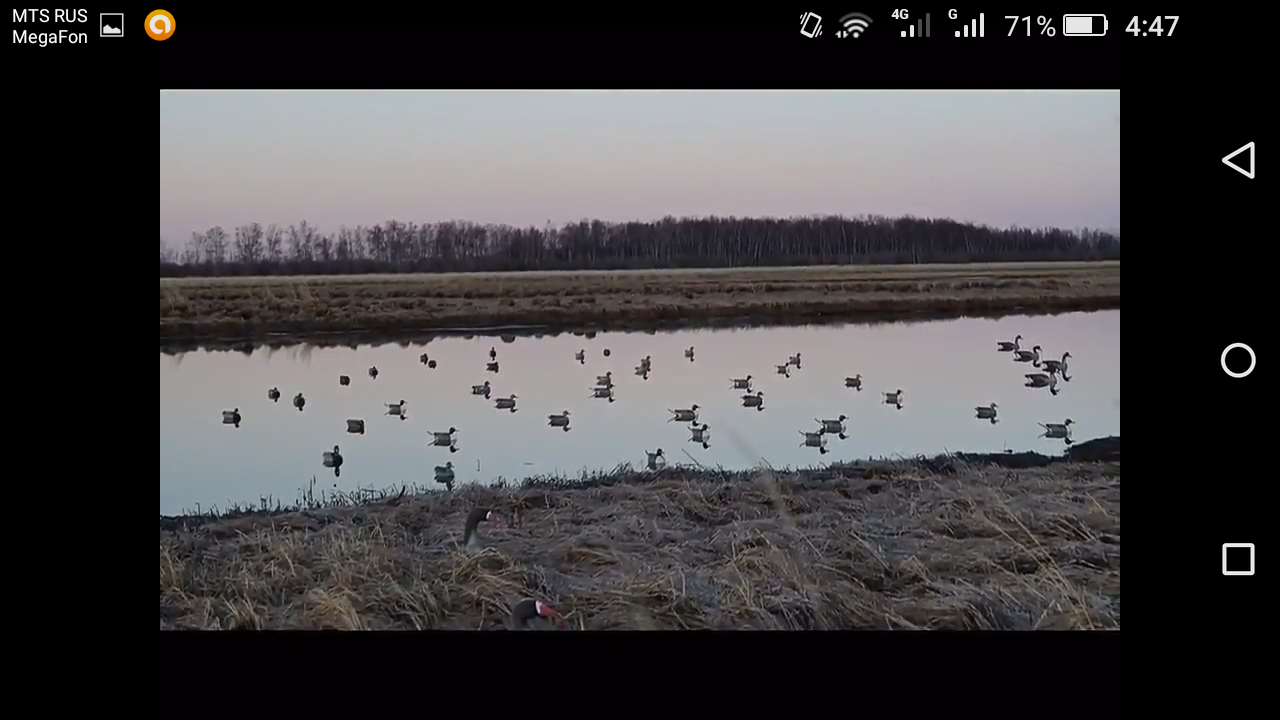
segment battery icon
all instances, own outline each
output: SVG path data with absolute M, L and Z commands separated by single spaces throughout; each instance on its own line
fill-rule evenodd
M 1062 36 L 1104 36 L 1108 28 L 1108 22 L 1106 16 L 1102 14 L 1068 14 L 1063 16 L 1062 23 Z

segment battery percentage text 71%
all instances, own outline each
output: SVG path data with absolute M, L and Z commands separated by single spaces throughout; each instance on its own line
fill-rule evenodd
M 1004 16 L 1005 19 L 1012 21 L 1008 36 L 1012 36 L 1020 23 L 1025 24 L 1025 35 L 1031 37 L 1031 16 Z M 1039 26 L 1039 34 L 1052 37 L 1056 34 L 1056 30 L 1052 25 L 1050 19 L 1045 16 L 1041 15 L 1035 18 L 1036 25 Z

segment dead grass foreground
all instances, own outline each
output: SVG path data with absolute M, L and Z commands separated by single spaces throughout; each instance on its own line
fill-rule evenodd
M 160 284 L 160 340 L 241 339 L 277 334 L 531 325 L 558 326 L 598 323 L 637 324 L 701 318 L 870 318 L 1109 309 L 1119 307 L 1120 269 L 1119 262 L 763 268 L 725 270 L 443 274 L 435 275 L 163 279 Z
M 661 476 L 648 482 L 559 490 L 470 487 L 454 494 L 430 493 L 370 505 L 210 522 L 194 529 L 162 530 L 160 540 L 160 629 L 490 629 L 504 627 L 510 605 L 527 596 L 553 603 L 574 629 L 1113 629 L 1120 626 L 1120 463 L 1064 463 L 1020 470 L 958 463 L 942 475 L 919 463 L 903 462 L 871 478 L 836 475 L 822 481 L 762 473 L 748 482 Z M 482 503 L 520 519 L 511 529 L 489 531 L 487 548 L 478 555 L 457 548 L 465 513 Z

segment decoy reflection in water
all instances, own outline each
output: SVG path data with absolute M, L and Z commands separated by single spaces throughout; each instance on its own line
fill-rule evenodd
M 302 393 L 300 392 L 294 397 L 292 402 L 294 407 L 300 412 L 303 411 L 306 401 Z
M 746 394 L 741 397 L 743 407 L 754 408 L 758 411 L 762 411 L 764 409 L 763 400 L 763 391 L 757 391 L 753 394 Z
M 691 361 L 694 361 L 695 357 L 694 347 L 690 346 L 684 353 L 685 357 Z
M 333 469 L 335 478 L 340 476 L 340 468 L 344 461 L 343 457 L 340 453 L 339 446 L 335 445 L 332 451 L 323 452 L 322 463 L 324 467 Z
M 465 521 L 462 544 L 467 551 L 472 552 L 480 550 L 484 543 L 478 532 L 479 528 L 482 524 L 486 527 L 502 527 L 506 524 L 503 518 L 495 511 L 482 507 L 472 508 Z
M 598 386 L 592 388 L 592 397 L 606 399 L 610 402 L 615 402 L 614 388 L 610 386 Z
M 512 630 L 526 630 L 531 629 L 531 623 L 539 619 L 549 621 L 557 625 L 562 623 L 563 619 L 556 609 L 546 603 L 531 598 L 520 601 L 511 608 L 510 625 Z
M 273 387 L 268 390 L 267 396 L 271 401 L 276 402 L 281 398 L 281 394 L 277 387 Z
M 704 422 L 701 426 L 693 425 L 690 426 L 691 436 L 690 441 L 701 445 L 705 449 L 709 449 L 709 441 L 710 437 L 709 430 L 709 426 Z
M 458 452 L 456 440 L 454 436 L 457 432 L 456 428 L 452 427 L 446 432 L 438 432 L 434 431 L 430 432 L 433 439 L 431 445 L 441 447 L 447 447 L 452 452 Z
M 575 353 L 575 359 L 581 364 L 585 364 L 585 350 L 581 349 Z
M 751 390 L 752 375 L 748 375 L 744 378 L 737 378 L 731 379 L 731 389 L 740 389 Z
M 1012 342 L 1004 341 L 998 342 L 998 352 L 1014 352 L 1020 349 L 1020 344 L 1022 337 L 1019 333 Z
M 239 410 L 236 408 L 230 411 L 222 411 L 222 423 L 225 424 L 232 425 L 236 428 L 239 428 L 241 421 L 241 415 Z
M 664 452 L 660 447 L 652 452 L 645 450 L 647 460 L 646 465 L 647 469 L 651 471 L 656 471 L 665 466 L 665 459 Z
M 353 434 L 364 434 L 365 430 L 365 421 L 361 419 L 347 419 L 347 432 Z
M 790 365 L 788 362 L 787 364 L 776 365 L 776 374 L 783 375 L 789 378 L 790 376 Z
M 340 375 L 339 382 L 341 386 L 350 386 L 350 377 L 346 375 Z
M 435 466 L 434 471 L 434 478 L 437 483 L 445 484 L 447 491 L 452 491 L 454 487 L 455 473 L 453 469 L 453 463 L 450 461 L 442 466 Z
M 486 370 L 490 372 L 497 373 L 499 372 L 499 362 L 490 362 L 486 364 Z
M 554 427 L 560 427 L 567 433 L 570 429 L 570 413 L 568 410 L 564 410 L 560 415 L 553 414 L 548 416 L 549 420 L 549 426 Z
M 612 374 L 609 370 L 605 375 L 597 376 L 596 381 L 597 385 L 601 387 L 613 387 Z
M 888 405 L 894 405 L 899 411 L 902 407 L 903 397 L 903 391 L 899 389 L 893 392 L 884 392 L 884 403 Z
M 694 403 L 689 409 L 668 409 L 672 416 L 668 422 L 676 421 L 681 422 L 696 422 L 698 418 L 697 412 L 700 406 Z
M 1041 347 L 1038 344 L 1029 351 L 1019 349 L 1014 352 L 1014 360 L 1018 362 L 1032 362 L 1037 368 L 1040 364 L 1040 359 Z
M 471 386 L 471 395 L 485 396 L 487 399 L 490 394 L 491 390 L 490 382 L 486 380 L 483 384 Z
M 862 377 L 859 373 L 854 376 L 845 378 L 845 387 L 856 389 L 857 391 L 861 392 L 863 388 Z
M 846 426 L 845 421 L 848 419 L 846 415 L 842 414 L 836 419 L 815 419 L 819 424 L 823 433 L 830 434 L 834 434 L 842 440 L 846 439 Z
M 495 404 L 495 408 L 508 410 L 513 413 L 517 411 L 516 403 L 517 395 L 511 394 L 509 397 L 496 399 Z
M 376 366 L 371 366 L 368 371 L 369 378 L 376 380 L 379 374 L 379 372 Z
M 399 417 L 403 421 L 407 417 L 405 408 L 406 404 L 405 400 L 401 400 L 397 403 L 386 403 L 387 411 L 386 415 Z
M 799 431 L 804 438 L 801 445 L 803 447 L 813 447 L 818 449 L 820 454 L 825 454 L 829 452 L 826 446 L 826 437 L 824 433 L 820 431 L 815 432 Z
M 990 420 L 991 424 L 995 424 L 998 422 L 997 413 L 998 406 L 994 401 L 988 406 L 977 406 L 975 409 L 977 418 Z

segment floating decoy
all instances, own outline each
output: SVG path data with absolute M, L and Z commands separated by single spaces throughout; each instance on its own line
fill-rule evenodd
M 293 399 L 292 404 L 296 407 L 299 412 L 303 411 L 306 401 L 302 393 L 300 391 Z
M 437 483 L 445 484 L 447 491 L 452 491 L 454 487 L 455 473 L 453 469 L 453 463 L 450 461 L 442 466 L 435 466 L 434 471 L 434 478 Z
M 597 376 L 596 381 L 598 386 L 607 388 L 613 386 L 612 375 L 611 371 L 607 371 L 605 375 Z
M 1052 395 L 1057 395 L 1059 391 L 1057 387 L 1057 376 L 1053 374 L 1039 373 L 1025 374 L 1027 382 L 1025 383 L 1025 387 L 1040 388 L 1048 387 Z
M 490 382 L 486 380 L 483 384 L 471 386 L 471 395 L 488 396 L 491 391 L 491 387 Z
M 790 373 L 790 363 L 775 366 L 777 374 L 783 375 L 789 377 Z
M 442 447 L 448 447 L 451 453 L 458 451 L 454 435 L 458 430 L 452 426 L 447 432 L 430 432 L 433 438 L 432 445 Z
M 486 370 L 490 372 L 499 373 L 499 362 L 490 362 L 486 364 Z
M 701 444 L 704 449 L 709 449 L 709 426 L 704 422 L 701 426 L 691 425 L 690 428 L 691 433 L 690 442 Z
M 800 368 L 801 364 L 801 354 L 797 353 L 789 357 L 788 364 L 796 366 L 794 367 Z
M 430 359 L 427 364 L 430 370 L 431 369 L 436 369 L 437 367 L 437 361 L 434 359 Z
M 1020 350 L 1020 342 L 1023 338 L 1019 333 L 1012 342 L 1002 341 L 998 342 L 998 351 L 1003 352 L 1014 352 Z
M 899 389 L 894 392 L 884 392 L 884 400 L 885 404 L 895 405 L 901 408 L 903 391 Z
M 753 394 L 746 394 L 741 397 L 742 403 L 744 407 L 754 407 L 759 411 L 763 411 L 763 395 L 762 391 L 758 391 Z
M 692 422 L 697 422 L 697 411 L 700 407 L 694 403 L 689 409 L 677 409 L 673 410 L 669 409 L 673 416 L 669 421 Z
M 379 372 L 376 366 L 371 366 L 368 371 L 368 374 L 371 379 L 377 379 Z
M 821 431 L 813 432 L 799 431 L 803 438 L 802 447 L 813 447 L 818 449 L 820 454 L 825 454 L 828 452 L 825 435 Z
M 1015 361 L 1020 362 L 1033 362 L 1037 368 L 1040 364 L 1040 359 L 1041 347 L 1037 345 L 1029 351 L 1020 349 L 1015 351 L 1014 356 Z
M 272 387 L 274 388 L 269 389 L 267 395 L 270 400 L 277 403 L 281 396 L 280 392 L 277 387 Z
M 861 374 L 857 374 L 852 377 L 846 377 L 844 381 L 847 388 L 853 388 L 860 392 L 863 388 L 862 379 Z
M 585 364 L 585 350 L 579 350 L 575 355 L 575 359 L 581 364 Z
M 690 346 L 686 351 L 685 349 L 684 356 L 691 361 L 695 359 L 694 347 Z
M 478 532 L 479 525 L 483 524 L 487 527 L 501 527 L 505 525 L 505 520 L 497 513 L 487 508 L 478 507 L 471 510 L 465 521 L 463 536 L 463 547 L 471 553 L 480 550 L 483 544 Z
M 605 348 L 602 353 L 604 357 L 608 357 L 611 355 L 611 351 L 607 348 Z
M 658 470 L 665 465 L 665 459 L 663 450 L 660 448 L 653 452 L 645 451 L 647 458 L 647 470 L 654 471 Z
M 649 369 L 643 366 L 639 366 L 635 368 L 634 374 L 640 377 L 644 380 L 647 380 L 649 376 Z
M 988 406 L 978 406 L 975 408 L 976 412 L 976 417 L 979 419 L 986 419 L 991 420 L 993 424 L 997 421 L 997 404 L 993 402 Z
M 1068 367 L 1068 358 L 1072 357 L 1070 352 L 1064 352 L 1060 360 L 1054 360 L 1050 359 L 1041 361 L 1041 366 L 1051 373 L 1061 373 L 1065 380 Z
M 640 366 L 647 368 L 645 369 L 651 368 L 651 356 L 647 355 L 640 361 Z
M 517 411 L 516 403 L 517 395 L 511 394 L 509 397 L 496 399 L 495 404 L 495 408 L 508 410 L 513 413 Z
M 349 386 L 351 381 L 349 376 L 345 375 L 340 375 L 339 382 L 341 386 Z
M 241 422 L 241 415 L 237 407 L 231 411 L 222 411 L 222 423 L 232 425 L 237 428 L 238 428 Z
M 393 416 L 397 416 L 402 420 L 406 419 L 405 408 L 406 402 L 402 400 L 397 403 L 391 404 L 386 404 L 387 410 L 387 415 Z
M 613 387 L 598 386 L 592 388 L 592 398 L 603 398 L 612 403 L 615 399 Z
M 322 461 L 323 466 L 334 470 L 335 477 L 340 476 L 340 468 L 343 463 L 343 457 L 340 453 L 339 448 L 336 444 L 331 452 L 323 452 Z
M 496 347 L 491 347 L 491 349 L 489 353 L 490 360 L 496 360 L 497 353 L 496 351 Z
M 1062 423 L 1037 423 L 1047 432 L 1061 434 L 1066 434 L 1070 432 L 1070 425 L 1074 424 L 1074 421 L 1069 418 Z
M 365 422 L 361 419 L 347 419 L 347 432 L 354 434 L 363 434 L 365 431 Z
M 841 414 L 837 419 L 828 419 L 816 420 L 820 425 L 823 433 L 832 434 L 836 434 L 841 440 L 846 439 L 846 428 L 845 421 L 848 419 L 846 415 Z
M 737 378 L 731 379 L 732 389 L 742 389 L 751 390 L 752 375 L 748 375 L 744 378 Z
M 420 362 L 425 365 L 429 362 L 429 358 L 428 354 L 424 352 L 420 356 Z
M 570 412 L 565 410 L 559 415 L 554 414 L 549 416 L 549 426 L 554 427 L 561 427 L 566 432 L 570 430 L 569 421 Z
M 521 601 L 512 607 L 510 619 L 512 630 L 525 630 L 530 629 L 530 623 L 539 617 L 559 625 L 563 620 L 556 609 L 546 603 L 530 598 Z

